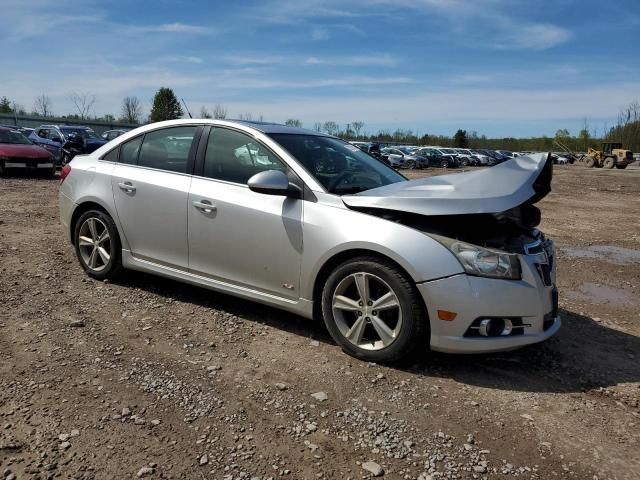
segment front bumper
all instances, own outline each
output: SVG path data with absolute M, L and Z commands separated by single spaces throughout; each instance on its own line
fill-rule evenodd
M 458 274 L 447 278 L 416 284 L 427 307 L 431 329 L 430 345 L 432 350 L 450 353 L 479 353 L 505 351 L 544 341 L 555 334 L 561 326 L 561 321 L 557 311 L 557 293 L 554 294 L 555 286 L 555 264 L 546 278 L 539 273 L 539 269 L 532 258 L 522 255 L 521 262 L 523 275 L 522 280 L 502 280 Z M 468 336 L 469 328 L 476 319 L 485 317 L 508 318 L 522 318 L 523 329 L 518 334 L 494 337 Z M 444 321 L 439 319 L 437 310 L 444 310 L 458 314 L 453 321 Z

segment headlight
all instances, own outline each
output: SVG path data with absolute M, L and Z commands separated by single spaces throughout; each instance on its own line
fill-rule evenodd
M 467 273 L 471 275 L 494 278 L 510 279 L 517 280 L 521 279 L 521 268 L 520 261 L 517 254 L 511 254 L 478 246 L 450 238 L 433 235 L 433 237 L 450 250 L 457 258 Z

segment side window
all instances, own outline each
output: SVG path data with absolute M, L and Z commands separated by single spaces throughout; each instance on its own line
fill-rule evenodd
M 187 173 L 187 163 L 192 142 L 198 126 L 185 126 L 161 129 L 145 134 L 138 161 L 138 165 L 181 173 Z
M 118 156 L 119 148 L 114 148 L 116 149 L 113 149 L 102 157 L 102 160 L 112 162 L 117 162 L 118 160 Z
M 42 138 L 47 138 L 48 134 L 48 130 L 44 129 L 39 129 L 37 133 L 38 136 Z
M 204 176 L 211 178 L 242 184 L 246 184 L 251 177 L 257 173 L 268 170 L 280 170 L 286 172 L 287 168 L 278 158 L 248 135 L 233 130 L 221 128 L 214 128 L 209 136 L 204 164 Z
M 139 136 L 121 145 L 121 152 L 119 158 L 120 163 L 123 163 L 133 165 L 137 164 L 138 155 L 142 141 L 142 136 Z

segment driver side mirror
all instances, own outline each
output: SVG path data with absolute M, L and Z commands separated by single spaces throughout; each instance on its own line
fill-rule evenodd
M 248 181 L 248 185 L 249 189 L 255 192 L 270 195 L 284 196 L 301 199 L 303 191 L 300 187 L 290 182 L 287 174 L 279 170 L 267 170 L 253 175 Z

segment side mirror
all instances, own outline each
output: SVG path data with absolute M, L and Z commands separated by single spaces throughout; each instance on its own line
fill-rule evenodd
M 296 198 L 302 198 L 302 190 L 296 185 L 290 183 L 287 174 L 279 170 L 268 170 L 256 174 L 248 180 L 248 185 L 249 189 L 255 192 L 270 195 L 286 196 Z

